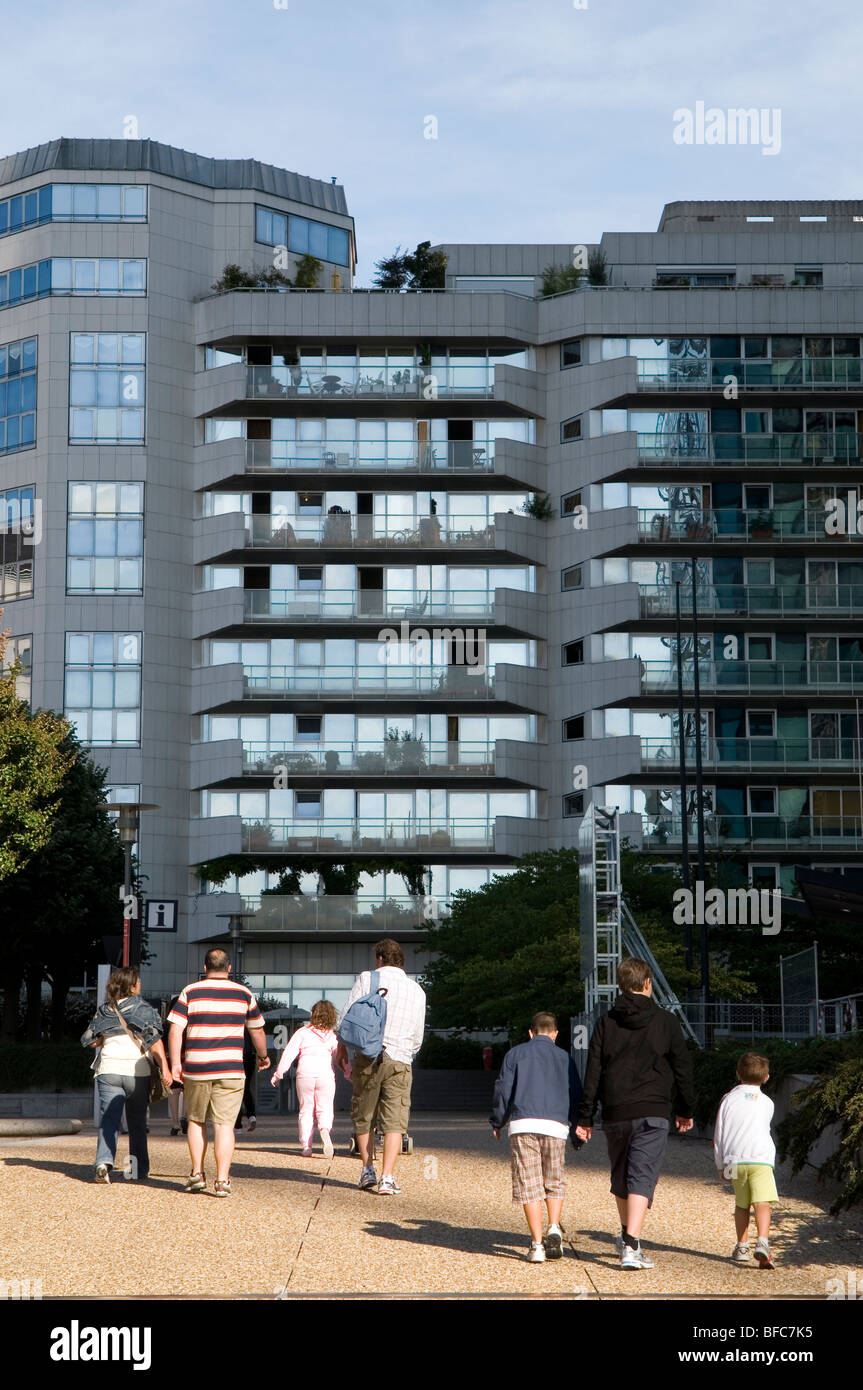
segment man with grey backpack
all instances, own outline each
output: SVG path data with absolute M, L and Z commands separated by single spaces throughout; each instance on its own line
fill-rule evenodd
M 363 1166 L 358 1186 L 364 1190 L 376 1188 L 380 1195 L 397 1195 L 400 1191 L 393 1173 L 410 1113 L 413 1058 L 423 1042 L 426 1004 L 425 991 L 405 974 L 403 949 L 392 939 L 383 939 L 374 945 L 375 969 L 359 973 L 338 1019 L 337 1034 L 351 1055 L 353 1088 L 351 1115 Z M 380 1183 L 376 1177 L 374 1166 L 375 1111 L 383 1140 L 383 1157 Z

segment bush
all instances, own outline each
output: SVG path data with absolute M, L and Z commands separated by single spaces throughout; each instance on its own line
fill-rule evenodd
M 790 1156 L 794 1176 L 806 1165 L 813 1142 L 830 1125 L 839 1125 L 839 1141 L 835 1152 L 817 1168 L 817 1177 L 822 1183 L 829 1179 L 843 1183 L 842 1189 L 829 1209 L 833 1215 L 863 1200 L 863 1055 L 851 1055 L 847 1057 L 831 1075 L 817 1077 L 815 1081 L 792 1098 L 792 1110 L 778 1128 L 778 1151 L 780 1160 Z
M 863 1056 L 863 1035 L 856 1035 L 845 1039 L 813 1038 L 798 1043 L 771 1038 L 748 1042 L 744 1040 L 725 1041 L 714 1049 L 694 1052 L 694 1066 L 696 1099 L 694 1117 L 698 1125 L 709 1127 L 713 1125 L 718 1105 L 723 1095 L 736 1084 L 735 1065 L 737 1058 L 747 1051 L 759 1052 L 770 1060 L 770 1078 L 764 1087 L 765 1093 L 774 1098 L 783 1079 L 793 1073 L 818 1074 L 836 1071 L 846 1059 Z
M 0 1092 L 14 1092 L 32 1089 L 56 1092 L 87 1087 L 92 1081 L 91 1066 L 94 1054 L 92 1049 L 85 1049 L 78 1042 L 57 1044 L 45 1043 L 0 1043 Z
M 415 1060 L 415 1066 L 427 1069 L 456 1070 L 483 1070 L 483 1049 L 486 1045 L 469 1038 L 456 1036 L 447 1038 L 442 1038 L 434 1034 L 428 1034 Z M 497 1070 L 507 1049 L 507 1044 L 498 1043 L 492 1045 L 493 1068 Z

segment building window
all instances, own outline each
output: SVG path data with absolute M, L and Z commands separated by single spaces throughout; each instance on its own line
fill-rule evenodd
M 141 592 L 143 555 L 143 483 L 88 483 L 68 484 L 67 561 L 67 593 L 92 593 Z
M 144 440 L 145 374 L 146 337 L 142 334 L 105 333 L 91 334 L 72 333 L 70 352 L 70 382 L 69 443 L 116 443 L 141 444 Z
M 578 640 L 566 644 L 563 648 L 563 660 L 562 664 L 566 666 L 584 663 L 584 644 L 583 640 Z
M 584 816 L 584 792 L 578 792 L 576 793 L 571 793 L 563 797 L 563 813 L 564 817 Z
M 0 491 L 0 601 L 31 597 L 33 593 L 33 554 L 34 536 L 38 520 L 34 486 L 27 486 Z
M 577 565 L 565 569 L 562 573 L 562 590 L 568 590 L 582 589 L 583 581 L 583 565 Z
M 582 505 L 582 491 L 580 490 L 564 495 L 561 501 L 561 516 L 573 515 Z
M 255 238 L 257 242 L 272 246 L 284 246 L 292 252 L 299 254 L 310 254 L 321 260 L 342 265 L 349 266 L 349 235 L 346 229 L 257 206 L 255 210 Z
M 66 656 L 64 714 L 73 724 L 81 741 L 89 746 L 138 746 L 140 742 L 141 633 L 95 632 L 66 633 Z
M 581 365 L 582 361 L 582 339 L 567 340 L 561 344 L 561 369 Z
M 569 442 L 582 439 L 582 421 L 579 415 L 561 423 L 561 442 Z
M 0 666 L 0 674 L 7 674 L 15 665 L 19 666 L 15 681 L 15 694 L 29 705 L 31 698 L 31 677 L 32 635 L 8 638 L 3 662 Z
M 794 279 L 804 286 L 815 287 L 819 287 L 823 286 L 823 269 L 820 267 L 795 267 L 794 274 Z
M 27 228 L 53 221 L 147 221 L 147 186 L 101 185 L 83 183 L 49 185 L 0 201 L 0 237 L 13 234 Z
M 133 295 L 142 296 L 146 294 L 146 261 L 142 259 L 55 258 L 12 269 L 0 275 L 0 309 L 50 295 Z
M 585 733 L 585 720 L 583 715 L 576 717 L 572 717 L 564 721 L 563 727 L 564 733 L 564 740 L 568 741 L 584 739 Z
M 36 437 L 37 367 L 37 338 L 30 338 L 0 346 L 0 454 L 34 446 Z

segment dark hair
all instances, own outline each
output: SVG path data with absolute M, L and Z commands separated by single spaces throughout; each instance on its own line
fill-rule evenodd
M 621 961 L 617 969 L 617 983 L 621 993 L 643 991 L 648 980 L 653 979 L 650 964 L 638 958 L 627 958 Z
M 747 1052 L 740 1057 L 737 1063 L 736 1072 L 739 1081 L 744 1084 L 757 1085 L 763 1084 L 769 1076 L 769 1061 L 767 1057 L 753 1052 Z
M 227 953 L 221 948 L 216 947 L 209 950 L 206 954 L 204 962 L 206 970 L 220 972 L 229 970 L 231 965 L 231 960 Z
M 126 966 L 114 970 L 107 983 L 105 991 L 106 1002 L 115 1006 L 119 1000 L 131 994 L 133 988 L 140 978 L 140 973 L 138 967 Z
M 395 966 L 399 968 L 404 968 L 404 954 L 400 945 L 392 939 L 386 938 L 377 942 L 373 947 L 375 958 L 381 960 L 382 964 Z
M 533 1016 L 529 1026 L 532 1033 L 549 1033 L 557 1031 L 557 1020 L 554 1014 L 550 1012 L 540 1011 Z
M 310 1015 L 310 1022 L 313 1027 L 321 1029 L 332 1029 L 336 1024 L 338 1015 L 334 1005 L 329 1000 L 320 1000 L 313 1005 Z

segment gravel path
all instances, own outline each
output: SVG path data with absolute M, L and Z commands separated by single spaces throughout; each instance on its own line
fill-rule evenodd
M 653 1271 L 621 1272 L 611 1243 L 617 1230 L 601 1134 L 577 1155 L 568 1150 L 565 1258 L 539 1266 L 526 1264 L 527 1234 L 521 1210 L 511 1205 L 507 1142 L 494 1143 L 484 1117 L 425 1114 L 412 1118 L 415 1153 L 402 1159 L 397 1172 L 403 1195 L 387 1198 L 358 1191 L 359 1161 L 346 1155 L 347 1118 L 336 1118 L 334 1160 L 300 1158 L 293 1118 L 261 1119 L 257 1132 L 239 1139 L 232 1174 L 235 1193 L 226 1201 L 180 1191 L 189 1166 L 185 1140 L 168 1137 L 166 1121 L 154 1120 L 150 1129 L 152 1180 L 141 1188 L 118 1177 L 109 1187 L 91 1182 L 96 1137 L 91 1125 L 76 1137 L 0 1143 L 3 1201 L 0 1210 L 0 1279 L 43 1279 L 43 1296 L 268 1298 L 331 1293 L 540 1294 L 563 1297 L 826 1297 L 828 1281 L 860 1269 L 863 1255 L 863 1211 L 830 1218 L 828 1197 L 806 1173 L 792 1181 L 784 1168 L 776 1173 L 780 1197 L 774 1228 L 775 1271 L 735 1267 L 727 1259 L 734 1244 L 731 1194 L 716 1180 L 709 1143 L 689 1138 L 670 1140 L 662 1179 L 645 1230 L 645 1247 L 656 1261 Z M 141 1257 L 117 1267 L 118 1239 Z M 117 1163 L 125 1163 L 126 1139 L 122 1139 Z

